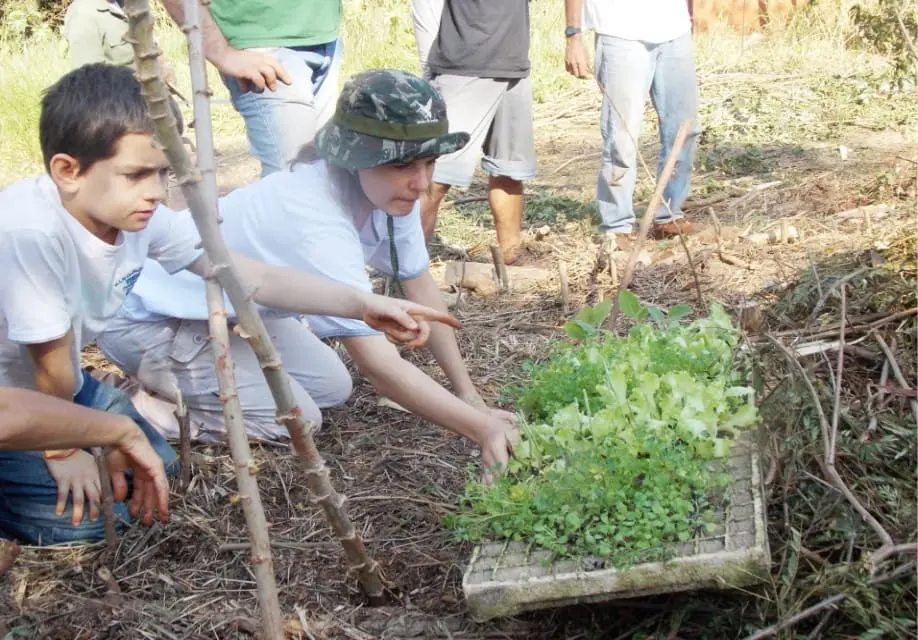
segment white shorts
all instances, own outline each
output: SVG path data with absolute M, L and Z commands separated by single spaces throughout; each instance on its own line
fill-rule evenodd
M 138 383 L 141 390 L 132 398 L 140 413 L 167 438 L 178 438 L 178 425 L 172 413 L 179 388 L 189 408 L 193 439 L 202 442 L 222 441 L 225 429 L 207 321 L 169 319 L 153 322 L 140 322 L 119 318 L 97 338 L 97 343 L 107 357 Z M 306 421 L 321 425 L 321 409 L 344 404 L 352 392 L 352 381 L 346 368 L 334 350 L 319 340 L 304 321 L 291 317 L 278 318 L 266 316 L 263 321 L 291 380 L 292 389 Z M 285 440 L 288 436 L 287 429 L 276 422 L 276 407 L 253 350 L 244 340 L 231 333 L 230 349 L 234 364 L 235 379 L 247 433 L 252 439 Z
M 446 104 L 450 132 L 464 131 L 470 134 L 470 142 L 458 151 L 438 158 L 433 175 L 434 182 L 460 187 L 469 187 L 480 158 L 482 170 L 490 176 L 504 176 L 519 181 L 527 181 L 536 178 L 537 164 L 534 141 L 531 82 L 528 77 L 516 79 L 498 79 L 453 75 L 434 75 L 431 83 L 441 94 Z

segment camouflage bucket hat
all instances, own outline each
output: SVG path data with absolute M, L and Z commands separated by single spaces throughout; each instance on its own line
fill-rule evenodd
M 378 69 L 361 72 L 349 78 L 340 94 L 334 116 L 317 133 L 315 141 L 320 156 L 331 164 L 347 169 L 364 169 L 393 162 L 407 162 L 421 158 L 441 156 L 457 151 L 468 143 L 470 134 L 462 132 L 449 133 L 445 102 L 435 88 L 425 81 L 410 73 L 400 70 Z

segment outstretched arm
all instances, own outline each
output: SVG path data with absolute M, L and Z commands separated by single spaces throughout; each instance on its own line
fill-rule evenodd
M 226 75 L 236 78 L 243 92 L 250 90 L 261 92 L 267 87 L 270 91 L 275 91 L 277 79 L 288 85 L 292 82 L 283 66 L 272 56 L 263 52 L 234 49 L 228 42 L 211 15 L 207 3 L 201 3 L 201 23 L 205 57 L 219 70 Z M 183 0 L 162 0 L 162 4 L 179 27 L 184 26 L 184 17 Z
M 428 346 L 451 383 L 455 394 L 466 403 L 488 412 L 494 417 L 513 423 L 515 419 L 512 413 L 488 408 L 475 387 L 459 350 L 454 330 L 449 326 L 441 324 L 433 324 L 430 328 Z M 432 308 L 444 313 L 448 311 L 438 287 L 428 270 L 420 276 L 403 282 L 406 295 L 412 301 Z
M 135 516 L 142 511 L 144 523 L 150 524 L 156 511 L 165 523 L 168 516 L 168 484 L 163 464 L 140 429 L 130 418 L 80 406 L 68 401 L 31 390 L 2 387 L 0 391 L 0 450 L 10 449 L 19 450 L 64 449 L 95 446 L 107 446 L 112 448 L 107 459 L 112 478 L 115 499 L 121 502 L 127 495 L 127 485 L 124 473 L 128 468 L 133 471 L 134 492 L 129 511 Z
M 487 478 L 491 471 L 506 465 L 515 428 L 510 422 L 497 418 L 472 406 L 456 397 L 416 367 L 402 358 L 395 347 L 381 335 L 342 338 L 342 342 L 362 373 L 381 394 L 393 400 L 418 416 L 474 441 L 482 448 L 482 470 Z
M 363 291 L 300 270 L 266 264 L 234 252 L 230 252 L 232 260 L 245 284 L 255 291 L 253 300 L 262 306 L 296 313 L 341 317 L 365 320 L 373 328 L 384 332 L 394 341 L 419 346 L 426 341 L 430 330 L 425 321 L 444 323 L 457 327 L 461 324 L 447 313 L 408 301 L 393 299 Z M 211 264 L 207 256 L 202 256 L 187 269 L 202 277 L 206 277 L 211 269 Z
M 112 446 L 128 440 L 139 430 L 129 418 L 87 408 L 35 391 L 17 388 L 1 387 L 0 392 L 0 450 L 32 450 L 77 448 L 95 446 Z

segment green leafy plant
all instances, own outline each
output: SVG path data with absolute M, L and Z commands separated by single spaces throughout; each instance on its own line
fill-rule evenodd
M 752 395 L 736 365 L 739 334 L 724 309 L 714 304 L 707 316 L 687 323 L 691 308 L 683 305 L 666 310 L 642 305 L 634 294 L 624 291 L 618 301 L 623 314 L 640 321 L 622 338 L 600 329 L 612 306 L 609 299 L 582 311 L 564 328 L 575 341 L 557 344 L 544 362 L 530 366 L 530 383 L 516 397 L 523 414 L 522 436 L 505 475 L 489 488 L 470 478 L 460 510 L 446 521 L 462 540 L 506 539 L 533 544 L 563 556 L 587 554 L 608 558 L 615 566 L 665 558 L 674 544 L 692 539 L 697 531 L 712 527 L 715 507 L 723 503 L 723 490 L 729 480 L 718 461 L 729 454 L 734 435 L 759 421 Z

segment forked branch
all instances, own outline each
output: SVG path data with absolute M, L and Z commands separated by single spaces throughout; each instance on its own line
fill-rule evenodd
M 278 421 L 288 429 L 294 450 L 304 463 L 306 481 L 314 502 L 321 506 L 335 534 L 341 542 L 351 569 L 357 573 L 361 586 L 371 602 L 382 602 L 386 588 L 379 566 L 367 553 L 362 540 L 343 509 L 347 498 L 335 491 L 329 479 L 329 472 L 316 446 L 291 389 L 289 380 L 249 292 L 245 291 L 220 232 L 217 218 L 209 210 L 207 202 L 198 186 L 201 179 L 183 145 L 168 107 L 166 90 L 157 73 L 157 59 L 159 52 L 153 41 L 149 0 L 127 0 L 126 4 L 138 67 L 138 75 L 157 127 L 157 135 L 165 150 L 192 215 L 205 250 L 215 269 L 214 275 L 229 298 L 236 312 L 238 320 L 237 334 L 249 342 L 258 359 L 278 409 Z

